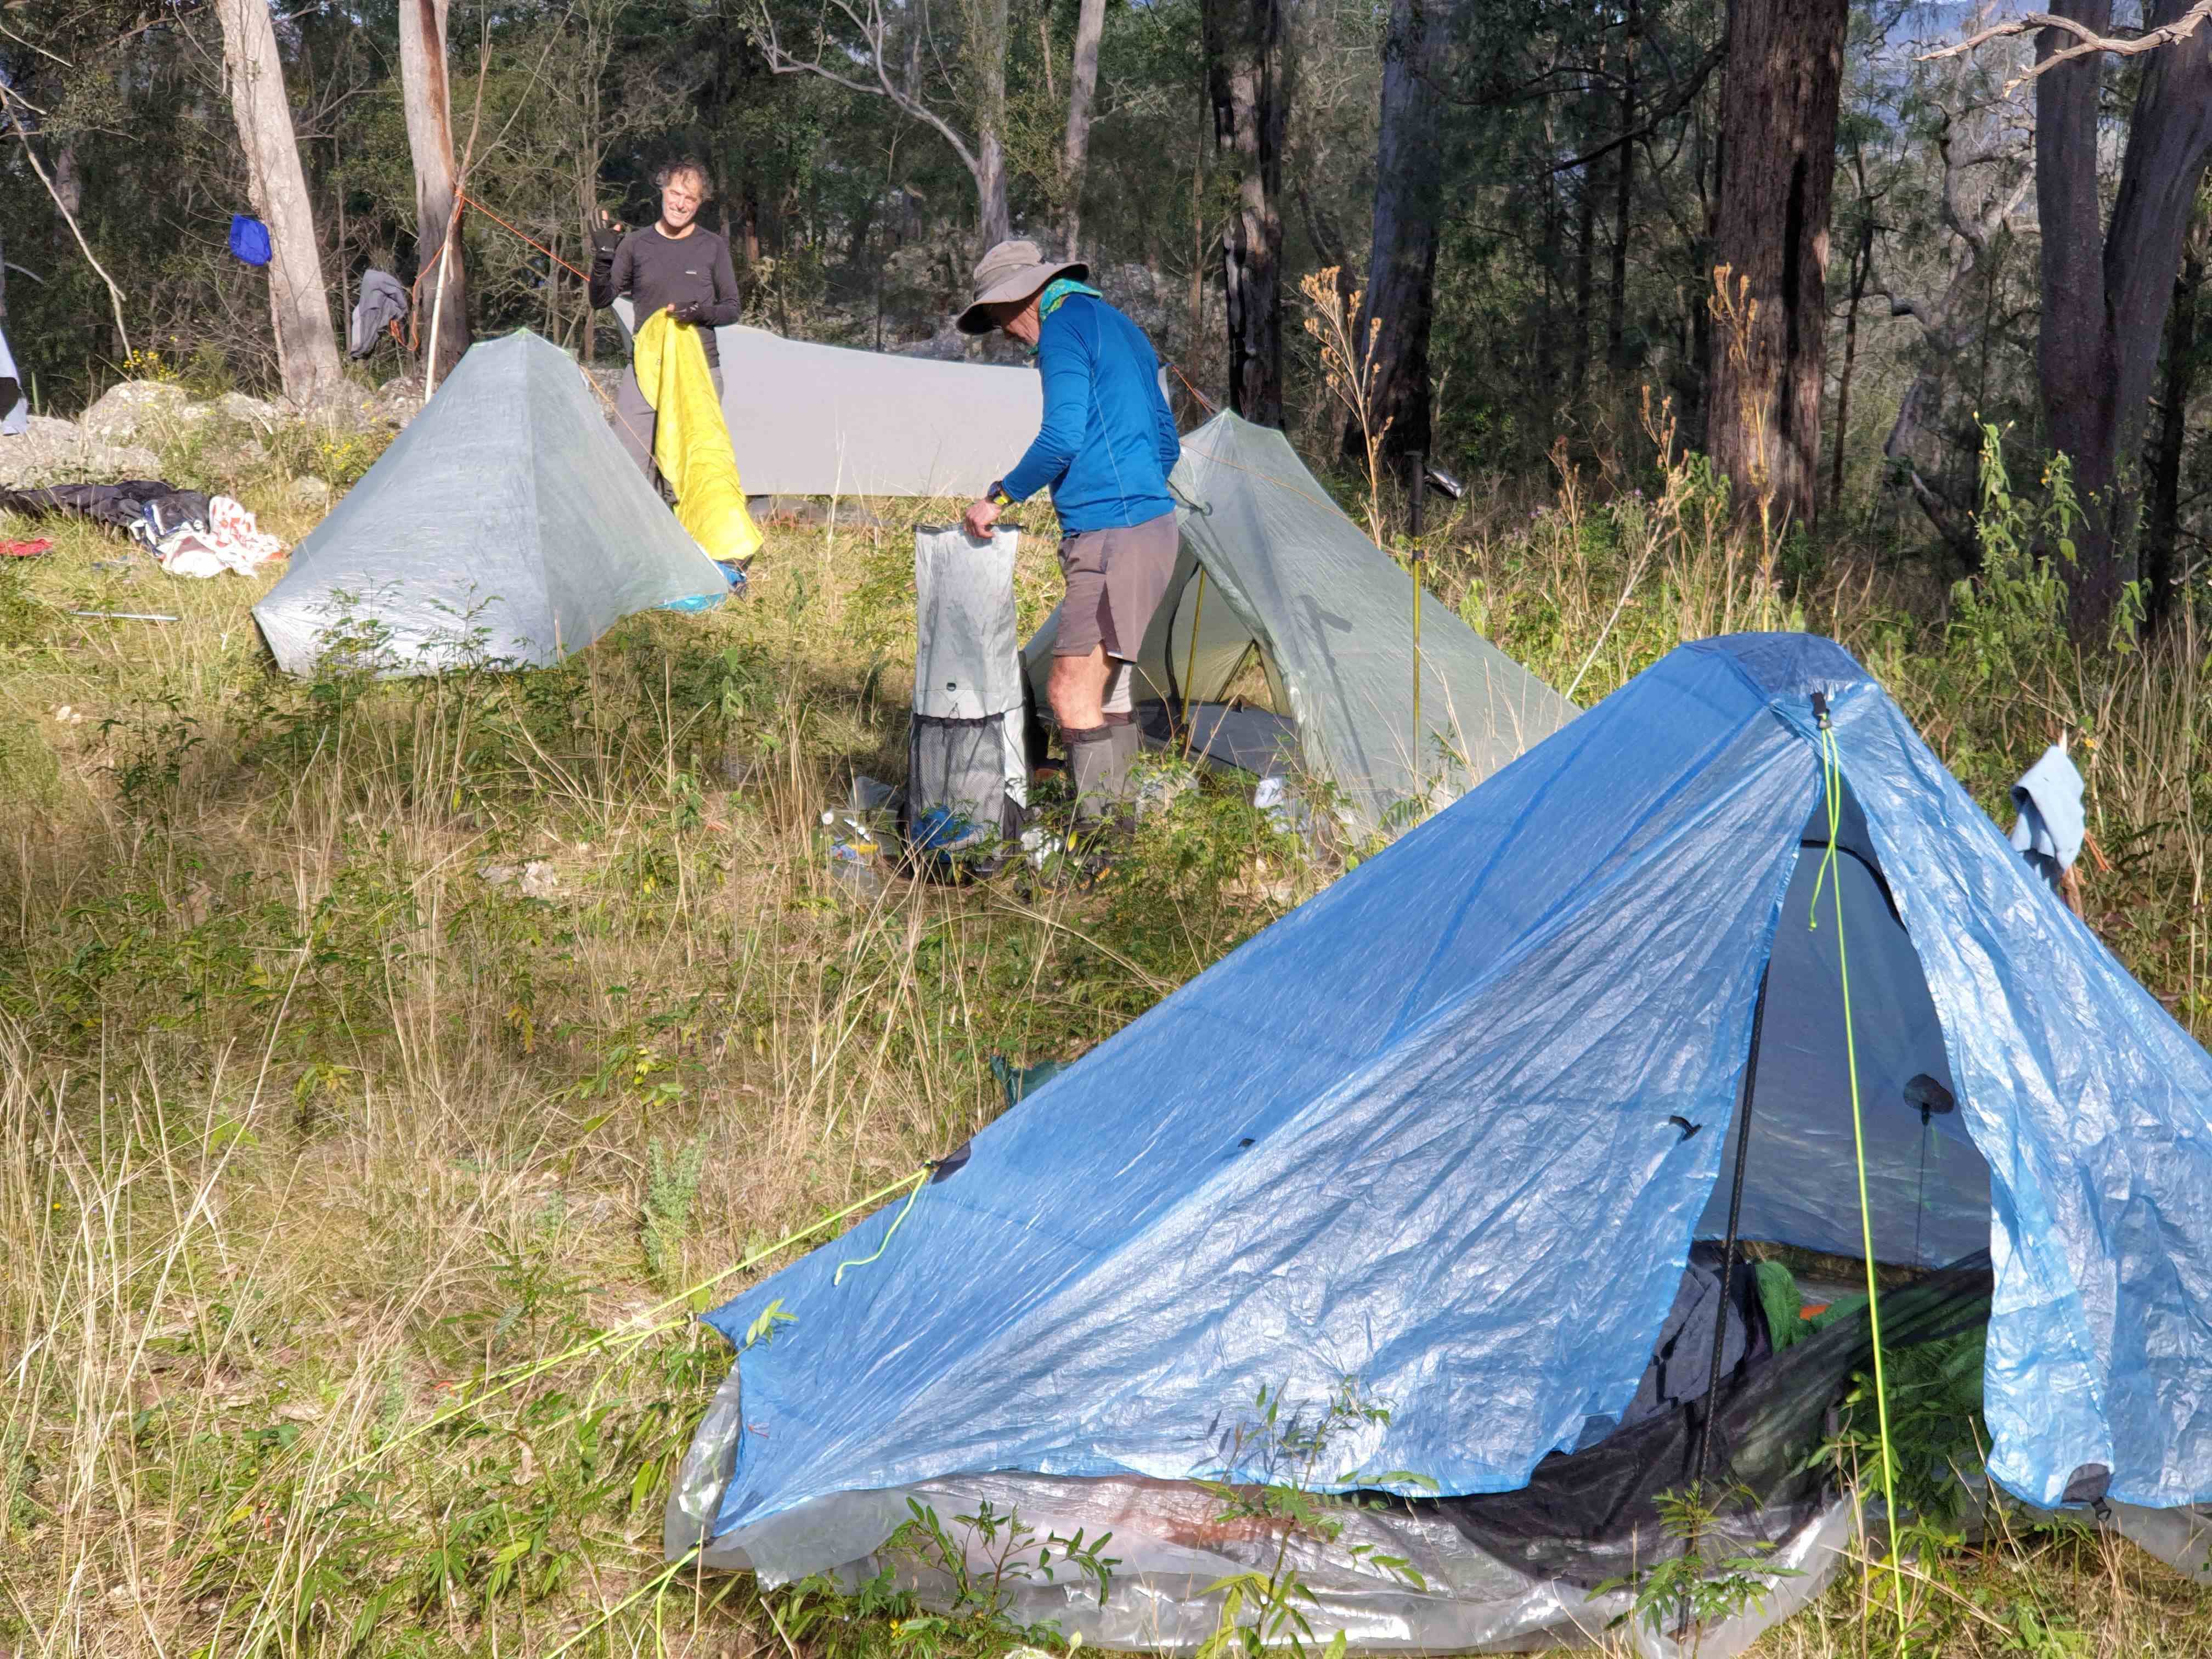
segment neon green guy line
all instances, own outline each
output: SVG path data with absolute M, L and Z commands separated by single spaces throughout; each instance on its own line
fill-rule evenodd
M 874 1252 L 867 1257 L 842 1261 L 833 1275 L 833 1287 L 841 1285 L 843 1274 L 848 1267 L 872 1264 L 882 1257 L 890 1243 L 912 1208 L 932 1171 L 926 1167 L 915 1172 L 912 1190 Z
M 1821 722 L 1822 774 L 1829 831 L 1828 846 L 1817 880 L 1808 927 L 1817 931 L 1817 908 L 1820 883 L 1828 882 L 1834 914 L 1865 1266 L 1886 1511 L 1891 1532 L 1891 1554 L 1900 1653 L 1905 1640 L 1905 1595 L 1896 1530 L 1899 1523 L 1893 1458 L 1887 1411 L 1861 1101 L 1851 1013 L 1840 879 L 1829 878 L 1836 863 L 1840 823 L 1840 764 L 1832 730 L 1825 717 Z

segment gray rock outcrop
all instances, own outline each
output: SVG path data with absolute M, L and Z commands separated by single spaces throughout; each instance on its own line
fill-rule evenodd
M 44 416 L 32 416 L 23 434 L 0 438 L 0 483 L 23 487 L 66 482 L 101 482 L 129 477 L 158 477 L 160 460 L 152 451 L 140 446 L 112 443 L 98 439 L 77 423 Z

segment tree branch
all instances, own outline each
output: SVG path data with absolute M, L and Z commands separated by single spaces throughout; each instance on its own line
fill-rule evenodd
M 109 290 L 118 335 L 127 358 L 131 349 L 124 318 L 121 290 L 92 252 L 74 215 L 70 212 L 40 160 L 16 106 L 16 95 L 4 82 L 0 82 L 0 109 L 4 109 L 21 141 L 22 151 L 73 234 L 82 252 Z
M 945 140 L 971 175 L 980 175 L 981 165 L 965 140 L 943 118 L 918 99 L 900 89 L 891 79 L 884 51 L 889 28 L 878 0 L 869 0 L 867 18 L 864 21 L 847 0 L 829 0 L 859 32 L 875 73 L 876 85 L 835 70 L 822 61 L 819 46 L 813 59 L 798 59 L 782 47 L 766 0 L 757 0 L 760 43 L 773 73 L 809 73 L 860 94 L 883 97 L 911 118 L 929 126 Z
M 1578 156 L 1556 163 L 1548 170 L 1554 173 L 1581 168 L 1624 146 L 1646 137 L 1683 111 L 1697 98 L 1711 75 L 1726 57 L 1725 39 L 1715 42 L 1695 64 L 1686 80 L 1678 84 L 1669 97 L 1651 108 L 1644 123 Z M 2212 0 L 2205 0 L 2206 6 L 2212 7 Z
M 2103 37 L 2075 20 L 2045 12 L 2027 14 L 1987 27 L 1961 41 L 1918 55 L 1917 61 L 1930 61 L 1967 54 L 1991 40 L 2051 30 L 2075 36 L 2075 44 L 2042 57 L 2006 86 L 2007 94 L 2065 63 L 2087 56 L 2110 53 L 2123 57 L 2138 55 L 2185 40 L 2212 18 L 2212 0 L 2201 0 L 2169 22 L 2154 28 Z

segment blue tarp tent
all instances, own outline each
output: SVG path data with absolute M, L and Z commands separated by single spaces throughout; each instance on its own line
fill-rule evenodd
M 799 1565 L 863 1555 L 902 1515 L 856 1497 L 985 1470 L 1052 1476 L 1266 1479 L 1234 1463 L 1231 1434 L 1261 1387 L 1319 1401 L 1347 1374 L 1391 1413 L 1331 1449 L 1340 1468 L 1414 1471 L 1449 1494 L 1513 1490 L 1548 1452 L 1587 1443 L 1630 1402 L 1698 1239 L 1724 1225 L 1736 1135 L 1747 1121 L 1741 1234 L 1857 1256 L 1861 1240 L 1832 902 L 1820 881 L 1838 882 L 1880 1258 L 1933 1265 L 1985 1248 L 1995 1260 L 1984 1389 L 1995 1480 L 2039 1505 L 2106 1469 L 2112 1499 L 2164 1507 L 2212 1499 L 2212 1060 L 2023 862 L 1875 683 L 1835 643 L 1799 635 L 1740 635 L 1687 645 L 1186 986 L 975 1137 L 963 1161 L 924 1186 L 881 1258 L 869 1262 L 898 1212 L 890 1208 L 707 1317 L 735 1344 L 773 1299 L 793 1321 L 743 1352 L 689 1469 L 692 1531 L 727 1559 Z M 1817 706 L 1829 711 L 1842 790 L 1832 858 Z M 1754 1087 L 1740 1099 L 1765 981 Z

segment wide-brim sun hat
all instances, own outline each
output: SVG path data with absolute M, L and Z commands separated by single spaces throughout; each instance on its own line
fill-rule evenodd
M 990 310 L 996 306 L 1028 298 L 1055 278 L 1066 276 L 1084 281 L 1089 275 L 1087 264 L 1079 261 L 1046 261 L 1033 240 L 1004 240 L 992 247 L 974 268 L 975 297 L 959 316 L 956 325 L 960 332 L 973 335 L 988 333 L 996 325 Z

